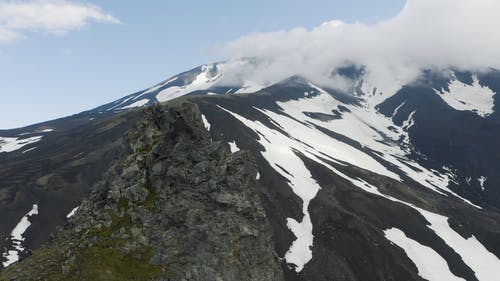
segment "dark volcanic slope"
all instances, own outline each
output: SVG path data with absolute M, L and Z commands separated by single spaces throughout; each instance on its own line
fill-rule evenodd
M 288 90 L 289 95 L 270 93 L 224 97 L 202 97 L 195 99 L 208 121 L 212 138 L 232 143 L 240 149 L 252 151 L 259 165 L 261 196 L 274 230 L 277 253 L 286 258 L 296 237 L 290 230 L 290 218 L 303 223 L 306 217 L 302 211 L 302 202 L 300 194 L 308 191 L 296 190 L 300 183 L 310 190 L 316 184 L 319 189 L 307 208 L 311 221 L 313 240 L 310 259 L 298 273 L 293 270 L 297 263 L 284 267 L 288 280 L 422 280 L 423 276 L 428 277 L 414 264 L 423 261 L 410 257 L 391 238 L 393 233 L 404 233 L 408 242 L 412 240 L 431 249 L 439 256 L 448 274 L 468 280 L 494 280 L 494 265 L 499 264 L 500 250 L 500 213 L 493 208 L 483 211 L 453 196 L 445 196 L 429 190 L 410 178 L 402 182 L 349 165 L 338 163 L 312 146 L 318 144 L 306 135 L 298 135 L 286 127 L 286 122 L 293 123 L 297 132 L 304 124 L 283 112 L 276 102 L 305 99 Z M 471 257 L 475 251 L 488 257 L 483 266 L 475 264 Z M 449 239 L 451 235 L 469 246 L 464 248 Z M 295 163 L 303 163 L 305 169 L 292 171 Z M 346 144 L 353 141 L 330 133 Z M 311 185 L 299 177 L 311 177 Z M 330 120 L 320 120 L 326 123 Z M 481 242 L 476 244 L 475 239 Z
M 99 180 L 111 162 L 116 160 L 120 153 L 119 149 L 124 133 L 134 126 L 140 116 L 139 112 L 128 112 L 127 114 L 99 115 L 90 115 L 82 114 L 8 132 L 14 137 L 30 137 L 34 135 L 43 135 L 40 141 L 26 146 L 19 150 L 8 153 L 0 153 L 0 237 L 7 238 L 23 216 L 31 210 L 33 205 L 37 203 L 39 212 L 37 216 L 31 219 L 32 224 L 24 234 L 25 240 L 24 245 L 29 249 L 35 249 L 47 240 L 50 233 L 54 231 L 57 225 L 64 225 L 66 221 L 66 215 L 74 208 L 80 204 L 84 195 L 88 193 L 90 186 Z M 13 249 L 10 239 L 0 239 L 0 246 L 2 253 Z M 29 133 L 44 130 L 48 131 L 43 133 Z M 25 133 L 31 134 L 18 136 Z
M 434 167 L 438 169 L 443 166 L 454 167 L 456 175 L 456 182 L 452 184 L 451 188 L 463 196 L 481 204 L 487 204 L 500 208 L 500 177 L 498 172 L 500 168 L 500 113 L 495 109 L 490 115 L 483 117 L 471 111 L 456 110 L 450 106 L 436 94 L 434 89 L 449 88 L 448 80 L 435 81 L 428 78 L 423 81 L 405 87 L 379 105 L 380 112 L 393 118 L 396 124 L 402 124 L 409 114 L 414 111 L 415 125 L 411 127 L 412 145 L 422 154 L 429 159 L 421 159 L 424 165 Z M 492 71 L 477 76 L 476 88 L 490 89 L 496 93 L 500 93 L 500 71 Z M 459 77 L 461 83 L 471 86 L 473 79 L 472 73 L 461 73 Z M 497 109 L 500 102 L 500 95 L 496 94 L 492 98 L 493 108 Z M 475 95 L 474 91 L 470 91 L 469 95 Z M 480 178 L 487 179 L 481 183 Z M 400 106 L 398 110 L 394 110 Z

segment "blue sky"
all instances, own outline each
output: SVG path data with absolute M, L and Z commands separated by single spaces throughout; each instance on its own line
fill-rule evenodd
M 196 1 L 192 0 L 178 1 L 117 1 L 113 0 L 105 1 L 94 0 L 74 2 L 67 0 L 48 0 L 53 3 L 88 3 L 110 18 L 91 19 L 81 26 L 59 27 L 55 31 L 54 27 L 36 26 L 44 23 L 35 19 L 33 24 L 17 26 L 15 31 L 22 37 L 1 41 L 2 27 L 0 23 L 0 128 L 12 128 L 73 114 L 105 103 L 150 86 L 168 77 L 201 64 L 224 59 L 218 50 L 224 43 L 252 33 L 285 30 L 297 27 L 312 28 L 324 22 L 336 19 L 348 22 L 358 21 L 370 24 L 396 15 L 404 5 L 405 0 L 336 0 L 304 1 L 295 0 L 251 1 Z M 0 22 L 6 21 L 2 17 L 13 16 L 0 9 Z M 67 23 L 56 22 L 62 26 Z

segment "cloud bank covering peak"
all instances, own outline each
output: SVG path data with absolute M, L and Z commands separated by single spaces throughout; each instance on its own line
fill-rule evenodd
M 339 21 L 326 22 L 312 29 L 300 28 L 284 31 L 251 34 L 226 44 L 224 48 L 225 54 L 233 59 L 245 57 L 255 58 L 259 63 L 247 67 L 245 75 L 251 80 L 264 83 L 284 79 L 293 75 L 301 75 L 315 82 L 328 86 L 340 87 L 330 75 L 334 68 L 353 63 L 365 67 L 366 76 L 383 91 L 394 91 L 402 84 L 415 79 L 423 69 L 441 69 L 454 68 L 472 70 L 478 70 L 489 67 L 500 69 L 500 36 L 498 32 L 500 25 L 500 0 L 408 0 L 399 14 L 394 17 L 372 25 L 361 23 L 346 23 Z
M 54 34 L 63 34 L 76 29 L 82 28 L 91 22 L 108 23 L 121 23 L 118 19 L 109 14 L 103 12 L 101 8 L 93 4 L 69 1 L 65 0 L 0 0 L 0 43 L 6 43 L 18 40 L 24 38 L 26 32 L 40 32 Z

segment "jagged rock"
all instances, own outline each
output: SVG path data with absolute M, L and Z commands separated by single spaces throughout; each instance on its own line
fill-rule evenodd
M 147 110 L 143 119 L 136 128 L 128 133 L 123 151 L 127 152 L 109 169 L 101 181 L 94 186 L 91 193 L 63 231 L 59 232 L 53 242 L 34 252 L 32 256 L 10 267 L 0 274 L 0 280 L 239 280 L 283 280 L 283 274 L 275 253 L 270 227 L 255 187 L 256 165 L 249 153 L 243 151 L 231 154 L 227 144 L 211 142 L 196 105 L 180 102 L 164 106 L 155 106 Z

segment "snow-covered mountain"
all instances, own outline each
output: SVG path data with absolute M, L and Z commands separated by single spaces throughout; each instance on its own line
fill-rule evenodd
M 486 171 L 488 167 L 483 167 L 467 172 L 454 166 L 463 163 L 455 163 L 451 156 L 440 160 L 439 165 L 430 162 L 437 161 L 429 150 L 435 150 L 445 139 L 433 144 L 434 148 L 424 142 L 419 135 L 430 133 L 429 123 L 436 124 L 440 122 L 445 130 L 461 124 L 460 120 L 473 123 L 470 128 L 462 129 L 454 128 L 457 134 L 476 136 L 493 133 L 487 129 L 474 133 L 470 130 L 478 130 L 483 125 L 498 119 L 495 109 L 498 70 L 490 70 L 479 73 L 452 71 L 425 71 L 420 79 L 406 85 L 395 85 L 393 92 L 383 92 L 363 76 L 363 69 L 348 67 L 337 70 L 337 74 L 342 75 L 352 83 L 352 87 L 348 91 L 322 87 L 299 77 L 295 77 L 282 81 L 271 82 L 266 85 L 252 81 L 229 82 L 223 78 L 227 75 L 226 71 L 239 71 L 234 65 L 251 64 L 250 60 L 240 60 L 235 62 L 225 62 L 201 66 L 173 77 L 148 89 L 128 96 L 92 110 L 91 112 L 119 112 L 127 109 L 146 106 L 184 96 L 197 95 L 224 95 L 250 93 L 261 94 L 271 91 L 281 92 L 281 87 L 290 87 L 304 90 L 304 97 L 293 102 L 277 103 L 284 113 L 304 122 L 318 126 L 325 126 L 329 130 L 360 144 L 375 160 L 376 164 L 372 164 L 360 155 L 355 156 L 350 164 L 363 168 L 371 167 L 371 171 L 390 176 L 389 172 L 383 173 L 377 166 L 388 164 L 403 173 L 403 177 L 409 177 L 432 190 L 459 195 L 447 187 L 464 182 L 471 187 L 457 193 L 471 193 L 467 197 L 473 196 L 472 201 L 491 200 L 490 196 L 477 194 L 478 191 L 485 192 L 488 175 L 480 175 L 477 170 Z M 440 114 L 433 122 L 422 121 L 415 124 L 419 117 L 429 111 L 433 114 Z M 452 153 L 454 158 L 461 158 L 458 150 Z M 455 147 L 449 147 L 439 152 L 440 154 Z M 453 116 L 457 118 L 454 122 L 449 122 Z M 417 140 L 412 141 L 412 134 Z M 460 138 L 452 140 L 460 142 Z M 346 149 L 353 148 L 349 144 Z M 393 179 L 401 177 L 393 175 Z
M 0 132 L 0 236 L 5 237 L 3 257 L 4 267 L 26 254 L 25 249 L 36 249 L 58 225 L 64 224 L 91 186 L 114 159 L 121 136 L 134 124 L 142 112 L 134 109 L 182 97 L 198 105 L 212 140 L 226 142 L 234 154 L 240 150 L 250 151 L 257 161 L 259 192 L 268 218 L 272 225 L 276 252 L 281 259 L 287 280 L 497 280 L 496 272 L 500 265 L 500 116 L 495 106 L 500 103 L 500 72 L 492 69 L 478 72 L 425 70 L 415 81 L 394 87 L 395 91 L 381 91 L 363 72 L 362 68 L 350 67 L 336 70 L 335 74 L 343 77 L 350 86 L 339 89 L 322 85 L 298 76 L 266 83 L 233 78 L 245 76 L 234 72 L 243 61 L 205 65 L 170 78 L 155 86 L 86 112 L 62 119 L 15 130 Z M 24 226 L 27 215 L 32 225 Z
M 98 112 L 109 111 L 117 111 L 144 106 L 151 105 L 158 102 L 165 102 L 183 96 L 201 94 L 211 95 L 224 94 L 252 93 L 260 90 L 266 86 L 255 82 L 242 79 L 235 80 L 233 74 L 238 71 L 240 67 L 253 64 L 252 60 L 245 60 L 241 60 L 229 61 L 218 63 L 203 65 L 188 71 L 169 78 L 162 82 L 152 87 L 99 107 L 93 110 Z

